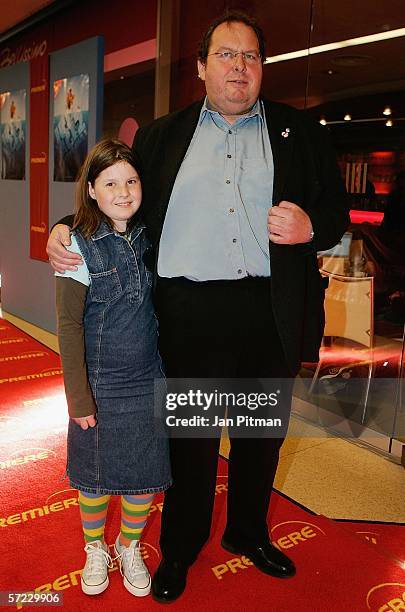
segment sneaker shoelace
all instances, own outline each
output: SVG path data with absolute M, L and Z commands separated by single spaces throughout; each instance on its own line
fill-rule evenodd
M 122 576 L 124 572 L 122 568 L 125 566 L 126 573 L 127 573 L 131 576 L 146 575 L 147 571 L 142 559 L 141 550 L 140 552 L 139 544 L 135 546 L 125 547 L 123 551 L 118 557 L 120 564 L 120 571 Z
M 86 568 L 89 572 L 97 574 L 105 571 L 105 565 L 112 570 L 113 567 L 113 561 L 109 553 L 104 550 L 104 548 L 95 546 L 91 543 L 87 543 L 84 549 L 87 554 Z

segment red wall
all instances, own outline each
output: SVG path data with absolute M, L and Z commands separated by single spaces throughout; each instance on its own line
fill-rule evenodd
M 79 42 L 87 38 L 99 35 L 104 36 L 106 54 L 156 37 L 157 4 L 156 0 L 148 0 L 146 4 L 141 0 L 132 1 L 124 0 L 88 0 L 84 3 L 80 2 L 58 13 L 42 23 L 0 45 L 0 68 L 15 63 L 25 57 L 27 59 L 44 49 L 43 41 L 46 41 L 46 51 L 51 52 Z

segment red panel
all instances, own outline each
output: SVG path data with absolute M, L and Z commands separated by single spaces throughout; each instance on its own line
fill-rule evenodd
M 381 164 L 391 164 L 395 162 L 395 153 L 390 151 L 375 151 L 377 152 L 372 152 L 369 157 L 370 159 L 370 163 Z
M 13 38 L 0 47 L 0 68 L 22 61 L 29 61 L 46 46 L 48 53 L 82 41 L 87 38 L 95 36 L 103 35 L 105 42 L 105 54 L 145 41 L 156 38 L 157 8 L 157 0 L 150 0 L 142 5 L 142 9 L 136 9 L 133 3 L 123 0 L 115 0 L 113 4 L 108 0 L 88 0 L 84 2 L 76 3 L 67 9 L 61 11 L 39 26 L 31 28 L 29 32 Z
M 350 210 L 350 218 L 352 223 L 369 223 L 376 224 L 380 225 L 383 219 L 384 213 L 382 212 L 372 211 Z
M 48 261 L 45 249 L 48 235 L 49 212 L 48 203 L 48 165 L 49 95 L 49 57 L 47 53 L 30 62 L 30 258 Z
M 375 193 L 378 195 L 388 195 L 392 190 L 393 185 L 392 182 L 380 181 L 375 181 L 373 182 L 375 189 Z

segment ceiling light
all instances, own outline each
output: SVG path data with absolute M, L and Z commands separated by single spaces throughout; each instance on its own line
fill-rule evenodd
M 392 127 L 393 125 L 393 121 L 390 119 L 386 121 L 385 125 L 388 127 Z
M 267 57 L 264 63 L 267 64 L 280 62 L 303 57 L 310 55 L 322 53 L 339 49 L 362 45 L 405 36 L 405 27 L 378 33 L 334 42 L 326 44 L 290 52 L 273 56 Z
M 323 117 L 322 117 L 319 122 L 322 125 L 326 125 L 327 123 L 325 118 Z
M 386 107 L 383 112 L 383 113 L 385 116 L 389 116 L 393 113 L 392 112 L 390 107 Z
M 125 78 L 122 74 L 120 77 L 121 81 L 122 80 Z
M 334 76 L 340 73 L 337 70 L 330 68 L 325 70 L 320 71 L 321 73 L 321 74 L 329 76 Z
M 344 117 L 344 120 L 347 121 L 351 121 L 352 118 L 350 114 L 346 114 Z

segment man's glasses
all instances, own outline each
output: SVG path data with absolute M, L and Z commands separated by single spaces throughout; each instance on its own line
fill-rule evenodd
M 235 51 L 227 50 L 225 51 L 221 51 L 208 54 L 209 55 L 215 55 L 220 60 L 226 63 L 230 64 L 235 62 L 238 55 L 241 54 L 243 59 L 246 64 L 255 64 L 260 62 L 261 56 L 258 52 L 252 51 L 247 52 L 241 51 Z

